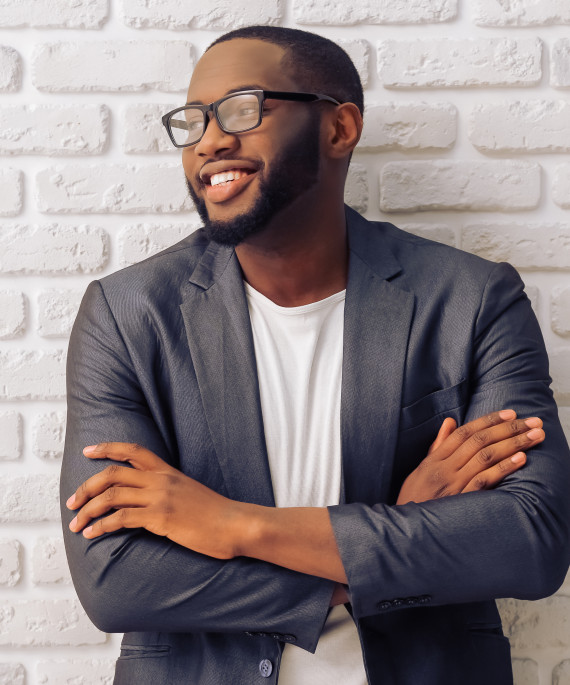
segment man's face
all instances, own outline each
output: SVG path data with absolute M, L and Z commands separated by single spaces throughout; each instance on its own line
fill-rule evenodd
M 312 105 L 273 100 L 265 102 L 263 121 L 258 128 L 239 134 L 226 134 L 219 128 L 215 119 L 211 120 L 201 141 L 183 150 L 183 163 L 189 191 L 204 224 L 208 237 L 222 244 L 236 245 L 248 237 L 264 230 L 272 219 L 285 210 L 315 184 L 318 178 L 320 117 L 318 108 Z M 236 89 L 245 90 L 256 89 L 295 91 L 300 89 L 279 65 L 284 52 L 279 46 L 257 40 L 238 39 L 217 45 L 205 54 L 194 71 L 188 94 L 188 102 L 198 101 L 206 105 Z M 211 185 L 212 175 L 239 169 L 239 178 L 216 185 Z

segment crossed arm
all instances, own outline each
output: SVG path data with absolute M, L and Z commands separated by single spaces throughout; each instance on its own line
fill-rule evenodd
M 166 463 L 151 451 L 137 444 L 119 443 L 102 443 L 84 448 L 84 455 L 92 459 L 103 458 L 129 463 L 132 469 L 113 464 L 85 481 L 67 501 L 67 507 L 78 512 L 68 527 L 90 539 L 125 528 L 143 528 L 156 535 L 165 537 L 182 546 L 210 557 L 228 559 L 244 556 L 266 561 L 289 569 L 346 584 L 347 579 L 326 508 L 272 508 L 233 501 L 215 492 Z M 542 421 L 537 417 L 517 420 L 514 410 L 505 410 L 487 415 L 456 429 L 452 418 L 445 421 L 428 455 L 405 481 L 400 492 L 398 503 L 421 502 L 434 498 L 491 488 L 525 463 L 525 450 L 543 441 Z

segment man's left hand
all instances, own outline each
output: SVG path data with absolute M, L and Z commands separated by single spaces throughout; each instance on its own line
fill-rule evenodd
M 243 523 L 242 512 L 247 505 L 222 496 L 171 466 L 151 451 L 137 444 L 110 442 L 84 448 L 84 456 L 95 459 L 103 458 L 129 463 L 133 468 L 113 464 L 84 482 L 67 501 L 68 509 L 79 510 L 69 527 L 74 532 L 83 531 L 83 536 L 90 539 L 124 528 L 143 528 L 193 550 L 215 558 L 228 559 L 236 556 L 235 543 L 238 538 L 237 532 Z

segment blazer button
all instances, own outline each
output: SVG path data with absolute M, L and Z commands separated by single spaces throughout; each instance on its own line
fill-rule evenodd
M 259 670 L 262 676 L 262 677 L 266 678 L 270 677 L 273 670 L 273 666 L 272 662 L 268 659 L 263 659 L 259 665 Z
M 291 634 L 284 634 L 281 639 L 286 642 L 291 643 L 295 643 L 297 640 L 296 636 Z
M 382 610 L 386 610 L 390 608 L 391 608 L 391 602 L 387 600 L 386 600 L 379 602 L 377 605 L 378 609 Z

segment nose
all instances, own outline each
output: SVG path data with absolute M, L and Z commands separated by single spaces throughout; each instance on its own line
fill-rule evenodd
M 215 117 L 210 111 L 209 116 L 209 120 L 202 138 L 195 146 L 195 154 L 202 156 L 212 157 L 221 152 L 235 149 L 239 144 L 239 140 L 236 134 L 227 133 L 222 130 L 219 126 Z

